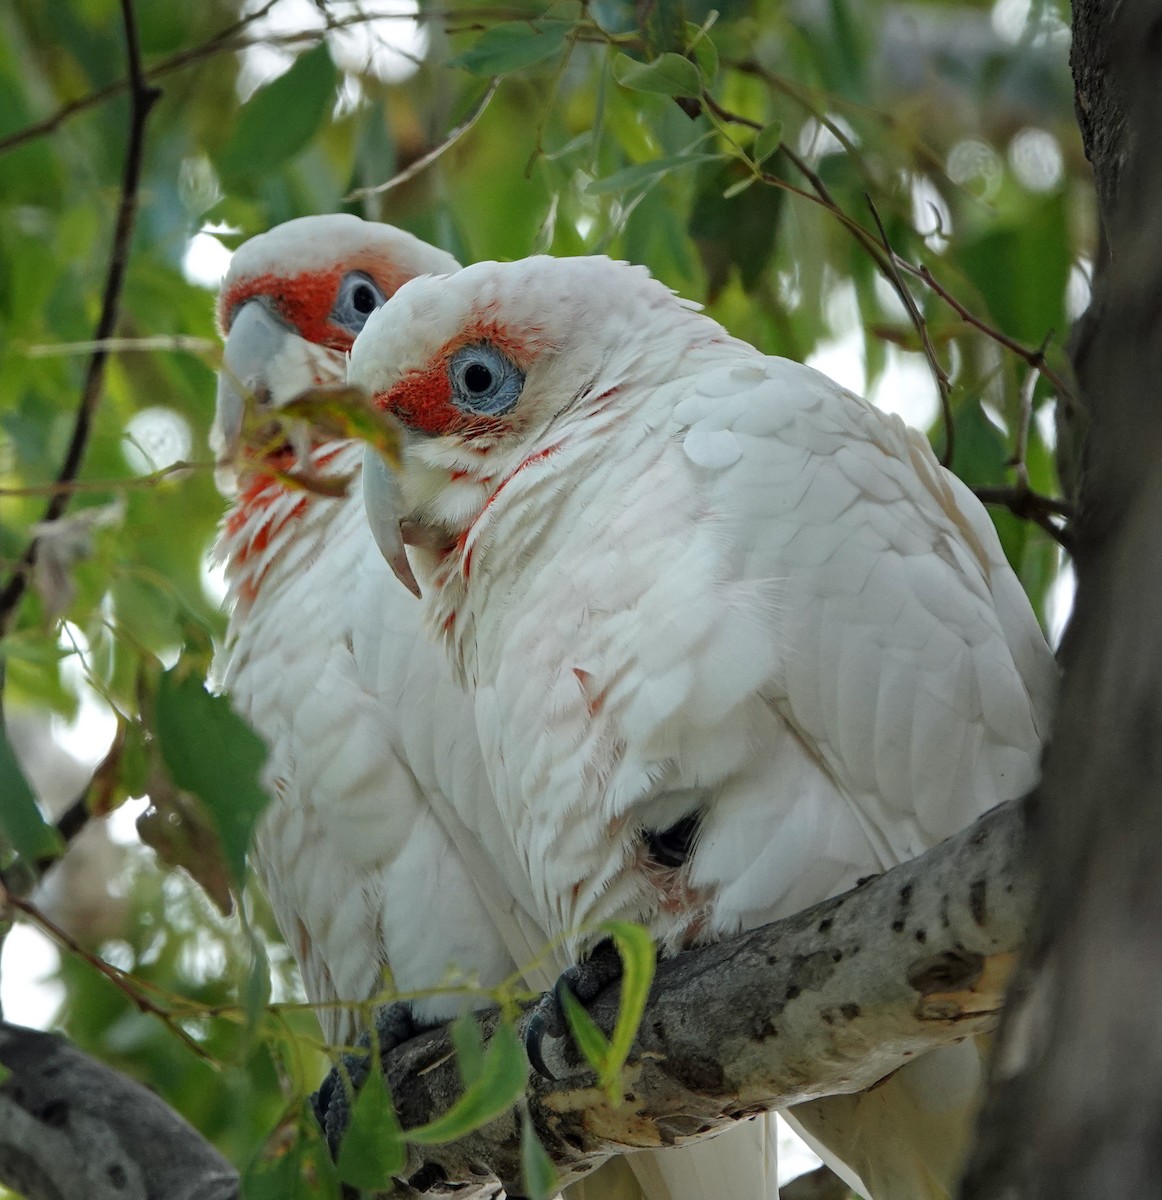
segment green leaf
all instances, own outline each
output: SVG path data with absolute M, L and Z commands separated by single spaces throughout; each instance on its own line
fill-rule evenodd
M 460 67 L 475 74 L 487 76 L 502 75 L 534 65 L 561 53 L 574 26 L 572 22 L 550 19 L 535 21 L 517 21 L 501 23 L 487 30 L 469 49 L 452 59 L 449 65 Z
M 769 158 L 778 150 L 783 138 L 784 128 L 782 121 L 774 121 L 767 125 L 757 133 L 753 145 L 753 157 L 756 164 L 761 164 Z
M 622 975 L 619 1010 L 612 1037 L 608 1040 L 576 998 L 566 989 L 561 989 L 561 1002 L 578 1048 L 597 1072 L 600 1085 L 615 1104 L 620 1091 L 619 1076 L 631 1049 L 644 1011 L 656 964 L 656 948 L 646 928 L 629 922 L 606 921 L 599 927 L 613 937 L 622 961 Z
M 433 1145 L 453 1140 L 478 1128 L 510 1109 L 524 1091 L 527 1082 L 528 1066 L 522 1046 L 511 1024 L 504 1022 L 497 1027 L 485 1053 L 479 1076 L 466 1090 L 454 1106 L 440 1118 L 407 1133 L 407 1141 L 418 1144 Z
M 371 1191 L 381 1191 L 389 1188 L 392 1176 L 401 1171 L 406 1161 L 406 1150 L 403 1133 L 380 1065 L 376 1062 L 352 1106 L 351 1120 L 341 1145 L 337 1166 L 340 1177 L 348 1184 Z
M 325 42 L 301 55 L 285 73 L 255 93 L 240 109 L 232 138 L 219 154 L 218 164 L 223 174 L 230 177 L 266 175 L 279 167 L 307 144 L 329 116 L 338 82 L 338 75 Z
M 966 236 L 957 251 L 964 270 L 983 295 L 993 318 L 1005 333 L 1031 345 L 1038 345 L 1050 330 L 1062 331 L 1067 323 L 1063 303 L 1070 266 L 1068 256 L 1061 253 L 1061 246 L 1070 244 L 1069 220 L 1064 196 L 1060 193 L 1028 202 L 1025 210 L 1006 219 L 997 218 L 983 224 L 977 236 Z
M 611 1051 L 610 1042 L 589 1015 L 585 1008 L 565 986 L 559 989 L 559 996 L 575 1042 L 578 1048 L 600 1077 L 604 1078 Z
M 692 23 L 687 23 L 687 35 L 690 39 L 687 53 L 692 55 L 704 82 L 708 86 L 714 82 L 719 68 L 719 55 L 716 45 L 706 33 L 713 22 L 714 13 L 706 25 L 700 27 Z
M 521 1168 L 524 1194 L 531 1200 L 551 1200 L 559 1190 L 558 1174 L 549 1156 L 537 1137 L 527 1110 L 521 1109 Z
M 613 65 L 614 79 L 623 86 L 632 90 L 664 95 L 696 98 L 701 95 L 702 81 L 698 67 L 692 62 L 679 54 L 668 52 L 650 62 L 641 63 L 623 54 L 615 58 Z
M 605 178 L 591 182 L 585 190 L 592 195 L 627 190 L 642 184 L 648 184 L 672 172 L 712 161 L 720 161 L 723 156 L 716 154 L 686 152 L 627 167 Z
M 0 715 L 0 831 L 21 857 L 30 863 L 44 856 L 61 854 L 65 844 L 52 825 L 44 820 L 31 789 L 8 740 L 4 721 Z
M 312 1123 L 300 1128 L 289 1147 L 282 1147 L 282 1131 L 277 1131 L 272 1141 L 275 1147 L 254 1160 L 246 1170 L 242 1184 L 242 1200 L 338 1200 L 339 1186 L 334 1167 L 322 1137 Z
M 457 1054 L 457 1060 L 462 1081 L 465 1088 L 470 1087 L 480 1079 L 484 1072 L 485 1051 L 479 1025 L 474 1014 L 467 1011 L 451 1025 L 450 1035 Z
M 648 931 L 640 925 L 621 921 L 607 921 L 600 926 L 613 937 L 623 964 L 619 1013 L 611 1040 L 611 1060 L 607 1067 L 611 1075 L 616 1075 L 621 1069 L 629 1054 L 644 1012 L 656 965 L 656 947 Z
M 225 697 L 211 695 L 205 688 L 203 678 L 179 665 L 161 675 L 155 699 L 155 731 L 166 766 L 177 786 L 198 796 L 211 816 L 220 837 L 223 853 L 237 884 L 243 881 L 246 855 L 255 822 L 268 800 L 258 778 L 267 754 L 263 742 L 233 710 Z
M 750 188 L 754 183 L 758 182 L 758 177 L 754 175 L 748 175 L 738 180 L 725 189 L 722 193 L 722 200 L 730 200 Z

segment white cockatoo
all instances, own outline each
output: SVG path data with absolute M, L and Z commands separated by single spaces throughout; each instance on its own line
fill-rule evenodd
M 520 915 L 496 864 L 501 851 L 485 852 L 447 797 L 455 796 L 461 812 L 489 814 L 491 803 L 469 706 L 450 676 L 444 656 L 422 632 L 420 603 L 400 586 L 375 547 L 358 481 L 363 447 L 354 441 L 278 448 L 268 458 L 247 459 L 236 454 L 246 397 L 271 410 L 315 385 L 345 381 L 347 351 L 368 317 L 402 282 L 420 273 L 456 271 L 453 257 L 396 228 L 343 214 L 293 220 L 245 243 L 234 255 L 220 293 L 218 321 L 226 339 L 215 426 L 223 477 L 237 474 L 237 495 L 225 518 L 215 552 L 225 567 L 231 616 L 225 646 L 216 664 L 217 682 L 270 747 L 265 781 L 273 799 L 258 825 L 252 859 L 330 1043 L 351 1044 L 361 1027 L 356 1005 L 383 991 L 385 966 L 401 991 L 436 988 L 452 969 L 494 987 L 540 950 L 541 932 Z M 290 485 L 271 472 L 303 468 L 302 455 L 320 476 L 356 477 L 346 496 L 338 499 Z M 447 994 L 418 999 L 411 1008 L 421 1024 L 444 1020 L 463 1006 L 463 999 Z
M 452 257 L 393 227 L 338 214 L 292 220 L 244 244 L 234 255 L 219 298 L 219 323 L 226 340 L 214 431 L 223 486 L 237 492 L 214 552 L 226 571 L 230 620 L 225 646 L 216 664 L 217 682 L 270 747 L 265 781 L 273 798 L 256 831 L 252 860 L 330 1043 L 350 1044 L 362 1029 L 356 1005 L 383 991 L 385 966 L 401 992 L 437 988 L 453 970 L 493 987 L 520 968 L 532 988 L 550 987 L 555 971 L 538 965 L 548 937 L 531 916 L 531 896 L 487 783 L 471 701 L 454 680 L 442 649 L 424 634 L 421 604 L 396 581 L 376 547 L 357 482 L 341 500 L 286 484 L 275 473 L 303 467 L 289 443 L 265 460 L 248 462 L 237 453 L 247 399 L 270 411 L 313 386 L 345 380 L 346 352 L 370 313 L 405 280 L 420 273 L 456 271 Z M 721 1180 L 706 1149 L 695 1147 L 665 1160 L 675 1186 L 641 1154 L 631 1168 L 617 1161 L 568 1191 L 571 1200 L 716 1200 L 717 1191 L 685 1182 L 700 1169 Z M 363 451 L 358 443 L 331 442 L 308 449 L 315 471 L 336 477 L 359 476 Z M 418 1025 L 453 1016 L 464 1000 L 446 993 L 414 1001 L 410 1007 Z M 384 553 L 399 526 L 390 521 L 376 531 Z M 375 463 L 366 482 L 383 481 Z
M 636 267 L 604 258 L 536 258 L 408 282 L 368 323 L 353 347 L 348 376 L 407 427 L 397 495 L 380 488 L 371 515 L 379 529 L 402 519 L 431 629 L 472 698 L 489 782 L 543 927 L 583 957 L 603 919 L 640 920 L 668 953 L 785 916 L 923 851 L 1034 784 L 1055 688 L 1055 663 L 983 506 L 933 455 L 925 438 L 808 367 L 758 352 Z M 948 1196 L 974 1111 L 981 1064 L 972 1042 L 919 1058 L 870 1092 L 796 1108 L 800 1123 L 844 1162 L 853 1185 L 881 1200 Z M 755 1196 L 731 1180 L 719 1195 Z

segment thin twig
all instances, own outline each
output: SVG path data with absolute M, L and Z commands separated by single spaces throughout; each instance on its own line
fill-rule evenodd
M 934 277 L 927 265 L 916 266 L 901 259 L 898 264 L 902 270 L 919 278 L 929 287 L 965 321 L 1014 354 L 1045 377 L 1063 398 L 1076 402 L 1076 396 L 1072 389 L 1060 375 L 1050 367 L 1045 358 L 1045 345 L 1035 350 L 1030 349 L 980 318 L 967 308 Z
M 213 471 L 216 465 L 213 461 L 200 462 L 196 461 L 179 460 L 153 472 L 136 477 L 110 480 L 77 480 L 36 485 L 0 487 L 0 496 L 24 496 L 53 495 L 60 492 L 77 493 L 98 493 L 117 492 L 128 489 L 147 489 L 155 487 L 169 477 L 195 471 Z
M 975 314 L 964 305 L 936 279 L 926 265 L 915 265 L 892 251 L 895 265 L 899 270 L 918 278 L 966 322 L 1043 374 L 1062 397 L 1072 400 L 1077 399 L 1070 385 L 1046 362 L 1044 345 L 1033 351 Z M 760 172 L 761 181 L 827 209 L 869 251 L 880 270 L 890 282 L 891 273 L 879 247 L 866 229 L 847 214 L 834 199 L 821 178 L 791 147 L 783 143 L 779 150 L 808 181 L 812 191 L 807 191 L 767 172 Z M 757 130 L 762 128 L 761 123 L 726 110 L 705 91 L 702 98 L 709 109 L 722 120 Z
M 1028 441 L 1033 412 L 1033 406 L 1036 384 L 1040 374 L 1038 368 L 1031 366 L 1020 392 L 1020 402 L 1013 456 L 1010 465 L 1016 469 L 1018 478 L 1018 486 L 1028 489 L 1029 484 L 1027 462 Z M 1043 356 L 1050 340 L 1051 334 L 1046 336 L 1039 349 L 1038 353 Z
M 133 88 L 135 80 L 130 76 L 65 103 L 49 116 L 0 139 L 0 155 L 37 138 L 50 135 L 69 119 Z M 213 35 L 205 42 L 189 51 L 176 54 L 158 64 L 145 74 L 149 81 L 186 64 L 188 54 L 203 57 L 233 49 L 231 41 L 249 25 L 265 16 L 279 0 L 269 0 L 261 7 Z
M 382 184 L 356 189 L 344 197 L 344 202 L 350 202 L 382 194 L 408 181 L 424 170 L 443 154 L 474 126 L 488 106 L 499 87 L 500 76 L 491 79 L 488 87 L 477 103 L 460 124 L 453 128 L 439 144 Z
M 938 358 L 930 337 L 926 321 L 920 312 L 910 291 L 902 279 L 897 266 L 898 256 L 890 245 L 886 230 L 877 208 L 869 195 L 864 195 L 879 231 L 892 284 L 903 302 L 910 319 L 920 339 L 921 345 L 938 391 L 945 433 L 945 446 L 940 458 L 942 466 L 950 468 L 954 452 L 954 427 L 951 408 L 951 385 L 948 375 Z
M 143 352 L 174 352 L 187 353 L 199 356 L 220 354 L 221 344 L 216 340 L 189 335 L 176 334 L 141 337 L 112 337 L 99 341 L 91 340 L 72 342 L 39 344 L 26 347 L 23 352 L 27 357 L 36 358 L 90 354 L 98 350 L 103 350 L 109 353 Z
M 0 882 L 0 902 L 19 912 L 57 944 L 79 958 L 105 978 L 141 1012 L 156 1017 L 192 1051 L 203 1060 L 213 1062 L 212 1056 L 182 1028 L 170 1011 L 155 1002 L 145 993 L 150 986 L 82 947 L 74 938 L 31 903 L 8 890 Z
M 101 311 L 94 338 L 99 344 L 112 336 L 118 320 L 120 301 L 135 220 L 143 157 L 145 124 L 150 111 L 161 93 L 146 82 L 142 68 L 133 0 L 120 0 L 131 85 L 129 132 L 116 225 L 112 243 Z M 88 443 L 93 418 L 102 394 L 108 351 L 99 347 L 91 356 L 68 450 L 57 477 L 57 483 L 69 483 L 77 477 Z M 19 564 L 0 594 L 0 637 L 6 632 L 28 584 L 38 549 L 35 537 L 29 544 Z M 50 524 L 61 518 L 68 505 L 71 494 L 67 491 L 57 491 L 50 497 L 40 524 Z
M 973 487 L 973 492 L 981 502 L 990 505 L 1003 506 L 1019 518 L 1031 520 L 1039 526 L 1070 554 L 1074 552 L 1074 540 L 1068 526 L 1073 516 L 1073 509 L 1065 502 L 1038 494 L 1030 489 L 1026 483 L 1010 486 Z M 1064 519 L 1067 524 L 1063 526 L 1054 522 L 1054 516 Z
M 240 36 L 247 27 L 267 14 L 278 0 L 269 0 L 263 6 L 194 47 L 174 54 L 150 67 L 145 76 L 149 82 L 221 54 L 237 52 L 256 45 L 291 45 L 322 40 L 327 33 L 367 23 L 374 20 L 394 18 L 413 20 L 451 20 L 457 15 L 455 10 L 436 11 L 428 10 L 418 13 L 361 13 L 330 20 L 326 26 L 281 34 L 266 34 L 250 37 Z M 73 117 L 133 89 L 132 79 L 126 78 L 67 102 L 47 117 L 0 139 L 0 155 L 30 141 L 55 133 L 60 126 Z M 502 19 L 511 19 L 524 14 L 499 9 L 493 14 Z M 488 10 L 479 10 L 486 15 Z

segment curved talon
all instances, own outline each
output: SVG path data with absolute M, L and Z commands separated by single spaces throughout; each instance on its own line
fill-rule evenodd
M 524 1046 L 529 1063 L 538 1074 L 551 1082 L 556 1081 L 556 1077 L 548 1068 L 544 1060 L 541 1047 L 552 1021 L 545 1011 L 546 1006 L 555 1002 L 555 995 L 551 1000 L 544 996 L 530 1017 L 524 1032 Z
M 525 1052 L 530 1064 L 541 1076 L 551 1081 L 557 1080 L 544 1062 L 542 1047 L 545 1037 L 561 1038 L 571 1036 L 561 996 L 566 990 L 583 1005 L 589 1005 L 607 985 L 621 979 L 622 963 L 612 939 L 605 939 L 594 948 L 589 958 L 564 970 L 558 978 L 552 990 L 544 995 L 533 1011 L 525 1028 L 524 1037 Z

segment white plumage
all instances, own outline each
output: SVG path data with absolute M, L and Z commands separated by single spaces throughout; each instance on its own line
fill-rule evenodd
M 593 941 L 593 923 L 612 917 L 642 920 L 669 951 L 782 917 L 924 850 L 1034 783 L 1056 676 L 1052 657 L 983 507 L 933 456 L 925 438 L 803 365 L 761 355 L 637 269 L 605 259 L 534 259 L 409 283 L 369 322 L 353 348 L 350 375 L 411 428 L 401 483 L 405 517 L 424 533 L 412 555 L 425 590 L 429 625 L 471 693 L 488 777 L 543 925 L 579 955 Z M 970 1119 L 979 1066 L 969 1046 L 904 1070 L 873 1093 L 798 1111 L 880 1198 L 944 1196 Z M 694 815 L 698 827 L 687 857 L 676 867 L 651 856 L 649 838 Z

